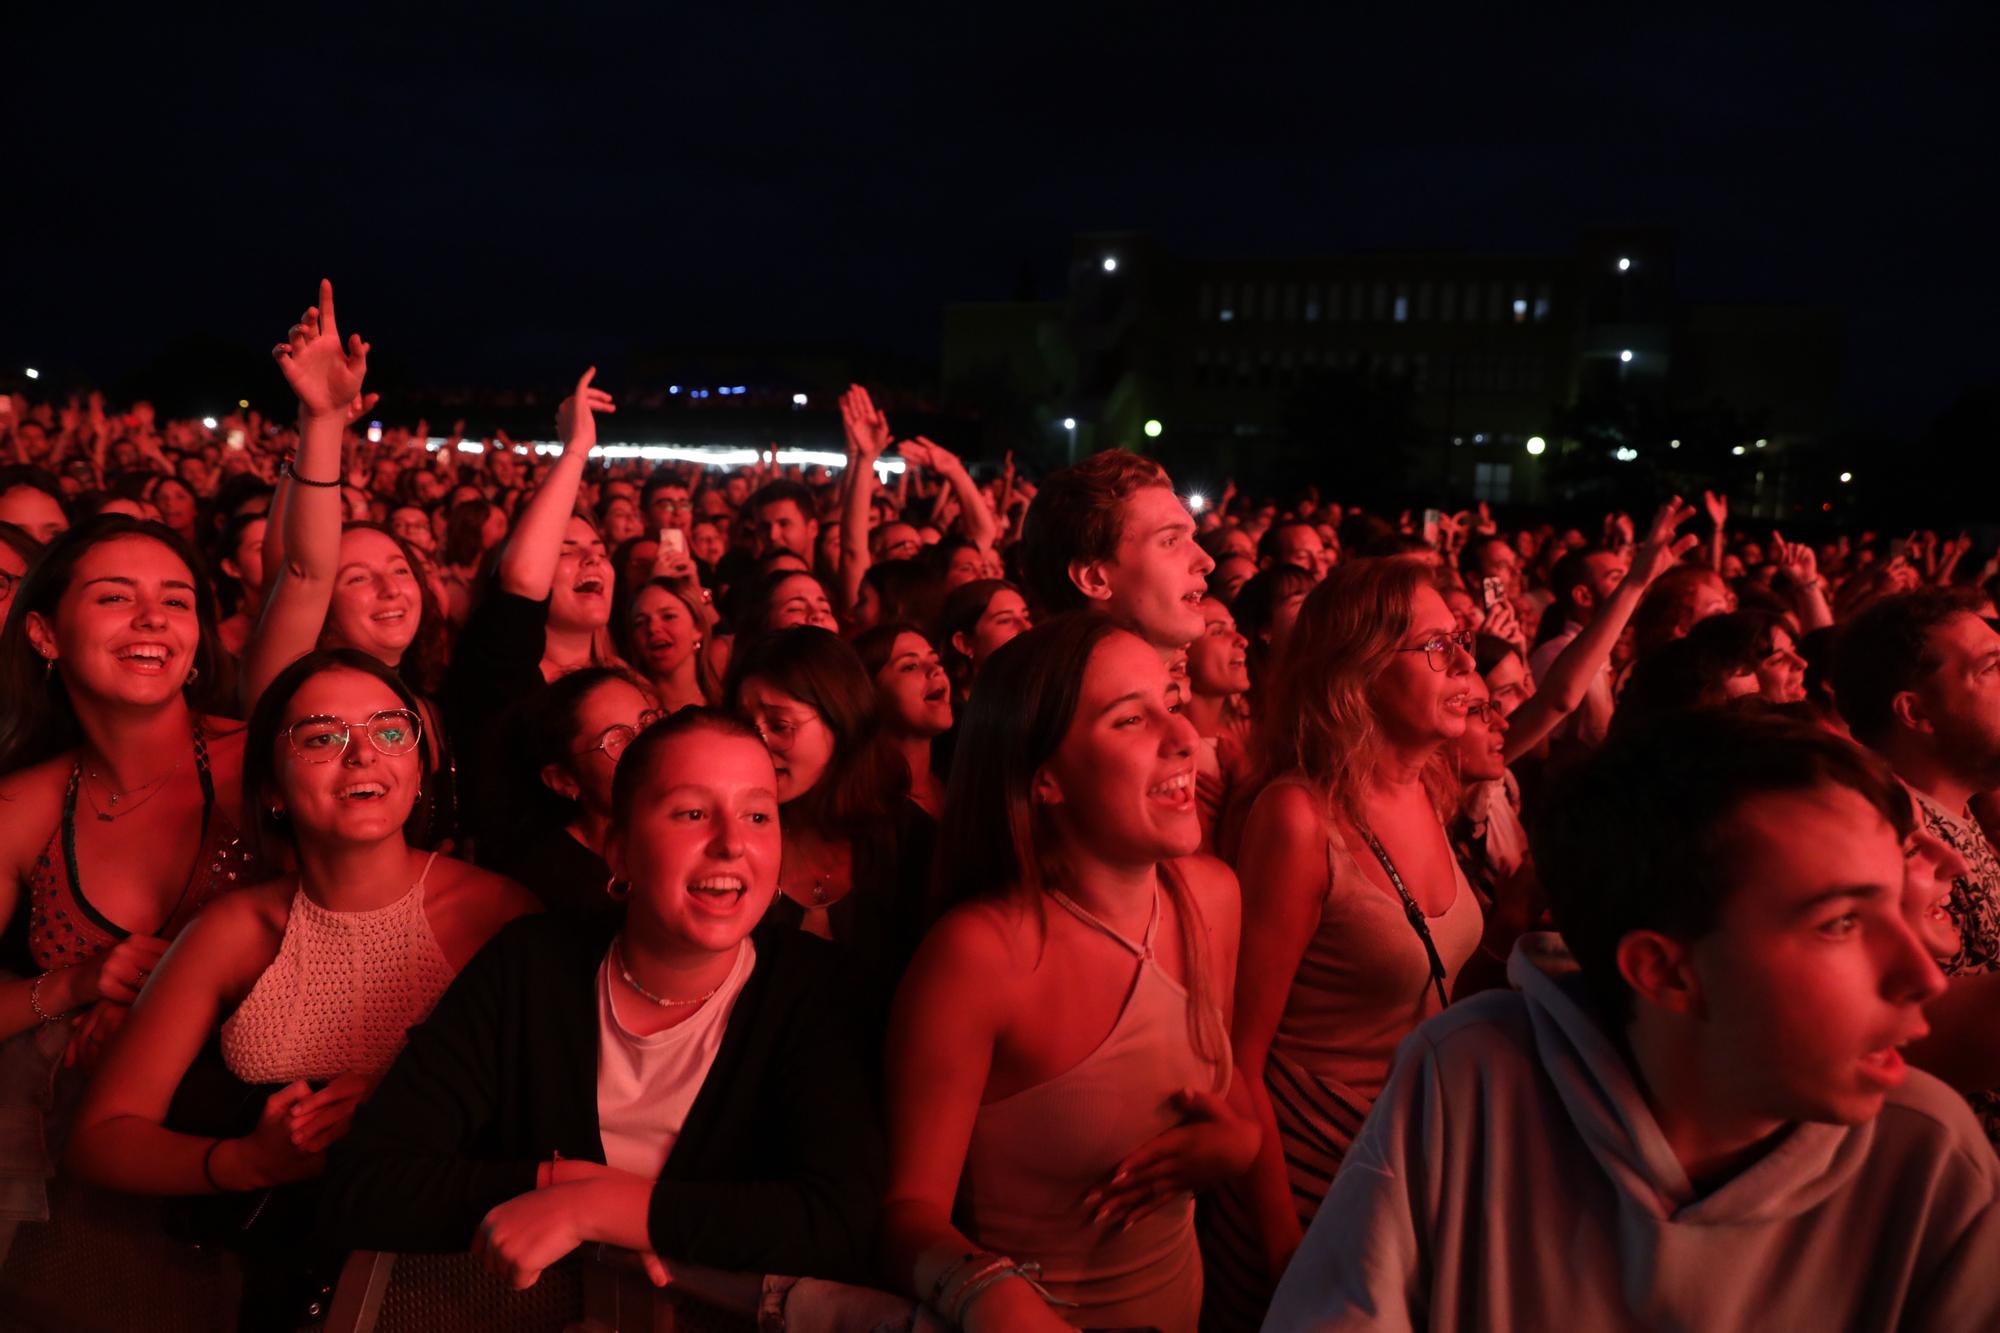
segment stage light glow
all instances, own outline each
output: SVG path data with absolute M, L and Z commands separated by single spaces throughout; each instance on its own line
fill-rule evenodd
M 239 409 L 248 409 L 250 405 L 247 399 L 239 399 Z
M 1617 269 L 1622 273 L 1630 270 L 1632 262 L 1628 257 L 1620 257 L 1617 262 Z
M 1681 441 L 1678 439 L 1672 439 L 1670 442 L 1670 448 L 1677 449 L 1681 447 Z
M 1760 449 L 1765 448 L 1768 443 L 1767 439 L 1760 438 L 1755 441 L 1755 446 Z
M 31 380 L 36 380 L 40 378 L 40 373 L 38 369 L 29 366 L 25 371 L 26 377 Z
M 1118 266 L 1118 261 L 1116 257 L 1108 255 L 1102 259 L 1102 268 L 1104 272 L 1109 273 L 1117 272 Z
M 1630 363 L 1634 358 L 1634 353 L 1629 349 L 1624 349 L 1619 354 L 1619 358 L 1622 363 Z
M 1148 419 L 1143 426 L 1144 434 L 1149 438 L 1157 438 L 1162 434 L 1163 428 L 1162 423 L 1156 419 Z
M 1743 456 L 1746 452 L 1745 446 L 1740 445 L 1732 447 L 1731 452 L 1733 456 Z
M 1843 471 L 1839 476 L 1840 483 L 1847 484 L 1852 482 L 1853 478 L 1853 474 L 1848 471 Z
M 1198 514 L 1204 510 L 1207 504 L 1206 497 L 1202 494 L 1197 492 L 1189 495 L 1187 502 L 1190 512 Z
M 651 461 L 682 461 L 723 468 L 752 466 L 763 460 L 769 451 L 732 445 L 671 443 L 655 444 L 612 442 L 599 444 L 590 451 L 593 458 L 614 459 L 636 458 Z M 782 466 L 812 466 L 839 469 L 845 465 L 845 453 L 829 449 L 779 448 L 775 461 Z M 517 441 L 516 451 L 550 457 L 563 452 L 559 441 Z M 906 470 L 901 457 L 886 456 L 877 461 L 877 470 L 892 474 Z M 461 441 L 458 447 L 461 452 L 484 453 L 484 446 L 474 441 Z M 445 441 L 435 437 L 426 441 L 426 448 L 434 453 L 443 448 Z
M 1532 456 L 1541 456 L 1547 448 L 1545 438 L 1538 436 L 1533 436 L 1526 441 L 1525 446 L 1526 452 Z
M 668 393 L 671 395 L 676 396 L 680 394 L 682 388 L 677 384 L 673 384 L 669 386 Z
M 792 394 L 792 402 L 795 407 L 804 407 L 808 405 L 808 395 L 801 392 Z
M 1062 422 L 1063 427 L 1067 430 L 1074 430 L 1077 424 L 1076 419 L 1072 417 L 1065 417 Z
M 370 443 L 379 443 L 383 437 L 384 429 L 380 421 L 374 421 L 369 424 L 366 433 L 366 437 Z
M 203 427 L 210 430 L 216 429 L 218 425 L 217 419 L 211 416 L 201 418 Z M 376 429 L 376 438 L 379 438 L 379 428 Z

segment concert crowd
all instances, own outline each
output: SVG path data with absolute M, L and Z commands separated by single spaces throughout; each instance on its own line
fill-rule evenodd
M 147 403 L 0 401 L 0 1276 L 59 1246 L 89 1246 L 105 1282 L 139 1282 L 197 1250 L 240 1275 L 214 1327 L 306 1328 L 325 1318 L 350 1253 L 469 1253 L 468 1280 L 521 1289 L 611 1255 L 734 1327 L 794 1330 L 2000 1328 L 2000 1043 L 2000 556 L 1931 532 L 1791 540 L 1707 493 L 1568 527 L 1478 508 L 1372 513 L 1302 489 L 1189 503 L 1156 461 L 1111 450 L 1041 476 L 898 433 L 860 385 L 840 398 L 846 465 L 714 467 L 592 455 L 617 399 L 586 370 L 557 413 L 553 453 L 372 420 L 365 340 L 342 330 L 328 283 L 271 352 L 297 401 L 297 422 L 160 420 Z

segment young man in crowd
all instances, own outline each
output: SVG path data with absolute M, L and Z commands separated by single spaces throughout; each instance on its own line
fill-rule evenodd
M 1565 782 L 1534 838 L 1534 854 L 1575 968 L 1561 976 L 1548 936 L 1525 940 L 1509 966 L 1516 992 L 1487 992 L 1456 1005 L 1413 1034 L 1277 1292 L 1265 1329 L 1678 1328 L 1992 1328 L 2000 1318 L 2000 1166 L 1963 1101 L 1933 1077 L 1905 1066 L 1898 1048 L 1925 1032 L 1923 1006 L 1943 991 L 1943 978 L 1904 913 L 1903 799 L 1887 770 L 1858 748 L 1815 728 L 1716 710 L 1612 739 Z
M 1088 607 L 1106 611 L 1146 639 L 1169 663 L 1206 629 L 1201 604 L 1214 561 L 1195 540 L 1195 523 L 1163 468 L 1153 461 L 1124 451 L 1105 451 L 1047 477 L 1031 503 L 1024 520 L 1019 563 L 1030 594 L 1047 614 Z
M 1617 589 L 1630 565 L 1630 551 L 1622 554 L 1599 547 L 1566 553 L 1555 563 L 1549 585 L 1555 599 L 1544 616 L 1545 626 L 1552 617 L 1559 630 L 1539 643 L 1530 655 L 1528 664 L 1536 682 L 1547 678 L 1555 662 Z M 1608 731 L 1614 708 L 1610 662 L 1591 682 L 1574 717 L 1564 724 L 1563 734 L 1591 747 L 1601 743 Z
M 761 557 L 777 549 L 790 551 L 811 566 L 819 526 L 812 492 L 801 482 L 782 479 L 767 483 L 747 498 L 747 508 L 752 517 L 752 531 L 755 555 Z
M 1838 707 L 1854 738 L 1883 756 L 1914 795 L 1927 830 L 1965 863 L 1945 903 L 1959 937 L 1959 951 L 1944 964 L 1951 981 L 1948 993 L 1928 1009 L 1933 1036 L 1912 1051 L 1912 1059 L 1966 1093 L 1991 1139 L 2000 1144 L 2000 988 L 2000 857 L 1972 813 L 1971 799 L 2000 787 L 2000 637 L 1978 613 L 1984 598 L 1971 590 L 1927 589 L 1885 597 L 1861 613 L 1843 630 L 1835 657 L 1833 681 Z

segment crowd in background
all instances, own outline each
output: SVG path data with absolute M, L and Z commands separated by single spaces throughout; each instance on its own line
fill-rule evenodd
M 15 1248 L 85 1190 L 178 1200 L 176 1230 L 241 1254 L 244 1328 L 309 1324 L 348 1249 L 469 1251 L 522 1287 L 589 1241 L 634 1251 L 653 1275 L 794 1328 L 1889 1327 L 1975 1328 L 2000 1322 L 2000 1023 L 2000 653 L 1993 559 L 1930 532 L 1806 542 L 1736 521 L 1718 495 L 1573 527 L 1476 509 L 1369 513 L 1318 494 L 1223 495 L 1193 512 L 1157 462 L 1113 450 L 1037 479 L 897 432 L 861 386 L 843 395 L 844 468 L 663 466 L 591 456 L 616 399 L 585 372 L 559 410 L 553 454 L 410 423 L 372 432 L 366 342 L 340 333 L 326 285 L 272 353 L 298 401 L 298 420 L 161 421 L 147 404 L 0 402 L 0 1121 L 0 1230 Z

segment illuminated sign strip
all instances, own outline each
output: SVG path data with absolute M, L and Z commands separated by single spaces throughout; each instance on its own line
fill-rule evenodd
M 651 461 L 688 461 L 719 468 L 751 467 L 764 460 L 769 451 L 740 446 L 663 444 L 603 443 L 590 450 L 593 458 L 616 459 L 636 458 Z M 811 466 L 840 469 L 847 463 L 844 454 L 826 450 L 778 448 L 775 461 L 782 466 Z M 559 441 L 530 441 L 517 444 L 516 451 L 552 455 L 562 452 Z M 901 473 L 905 468 L 904 459 L 886 455 L 875 463 L 879 474 Z M 456 447 L 462 453 L 484 454 L 485 446 L 479 441 L 461 440 Z M 440 437 L 429 437 L 425 447 L 433 453 L 443 448 L 448 441 Z

